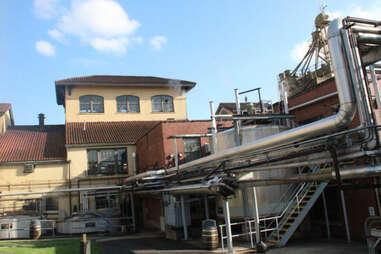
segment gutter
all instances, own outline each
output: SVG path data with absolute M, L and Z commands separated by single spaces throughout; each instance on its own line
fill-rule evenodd
M 132 145 L 136 145 L 136 143 L 92 143 L 90 144 L 66 144 L 65 146 L 66 148 L 87 147 L 91 147 L 108 146 L 123 146 Z
M 5 165 L 17 165 L 32 164 L 36 165 L 49 164 L 58 164 L 62 163 L 69 164 L 70 162 L 70 160 L 43 160 L 41 161 L 24 161 L 6 162 L 0 162 L 0 166 Z

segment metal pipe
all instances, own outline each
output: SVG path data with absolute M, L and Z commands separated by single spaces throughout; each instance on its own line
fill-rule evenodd
M 230 218 L 229 203 L 228 199 L 224 198 L 223 203 L 223 212 L 225 220 L 226 229 L 227 243 L 228 249 L 228 253 L 230 254 L 234 253 L 233 247 L 232 236 L 231 225 Z
M 208 196 L 206 195 L 204 195 L 204 201 L 205 209 L 205 213 L 206 219 L 209 219 L 209 211 L 208 200 Z
M 184 200 L 184 196 L 182 195 L 180 196 L 181 200 L 181 206 L 182 218 L 184 234 L 184 240 L 188 240 L 188 233 L 186 221 L 185 207 Z
M 9 193 L 0 193 L 0 197 L 9 196 L 22 196 L 40 194 L 48 194 L 53 193 L 68 192 L 83 191 L 102 190 L 120 189 L 124 188 L 121 186 L 106 186 L 102 187 L 94 187 L 82 188 L 62 189 L 46 191 L 27 192 Z
M 344 220 L 346 232 L 347 240 L 349 243 L 351 240 L 351 238 L 350 233 L 348 220 L 346 207 L 344 195 L 344 192 L 341 188 L 340 193 L 341 201 L 342 205 Z
M 133 193 L 130 193 L 130 201 L 131 211 L 132 221 L 134 229 L 134 233 L 136 230 L 136 224 L 135 211 L 134 198 Z
M 363 43 L 377 44 L 381 44 L 381 35 L 372 34 L 368 34 L 360 33 L 358 35 L 358 42 Z
M 381 101 L 379 88 L 375 71 L 374 65 L 370 65 L 369 68 L 370 68 L 370 72 L 374 89 L 375 93 L 376 100 L 377 104 L 377 107 L 380 111 L 381 109 Z
M 342 24 L 341 20 L 337 19 L 331 22 L 328 31 L 328 41 L 335 78 L 338 95 L 340 104 L 340 108 L 337 114 L 306 125 L 285 131 L 274 135 L 259 139 L 253 142 L 212 154 L 212 155 L 188 162 L 179 166 L 180 171 L 191 171 L 198 170 L 199 166 L 212 162 L 224 160 L 230 157 L 249 152 L 254 151 L 270 149 L 288 144 L 291 144 L 301 140 L 305 140 L 309 138 L 338 130 L 348 126 L 354 117 L 355 107 L 355 101 L 353 97 L 352 85 L 349 78 L 345 56 L 342 51 L 343 45 L 343 41 L 341 37 L 341 32 Z M 175 172 L 176 168 L 167 169 L 167 173 Z M 237 95 L 239 90 L 235 90 Z
M 328 181 L 336 179 L 336 175 L 334 171 L 326 173 L 317 173 L 298 175 L 290 177 L 286 179 L 272 178 L 264 178 L 262 179 L 250 178 L 242 180 L 238 180 L 238 183 L 244 186 L 260 186 L 275 185 L 293 183 L 299 182 L 318 181 Z M 353 167 L 340 170 L 340 175 L 341 179 L 345 179 L 364 178 L 372 177 L 381 174 L 381 163 L 380 165 L 370 166 Z
M 310 100 L 304 103 L 296 105 L 296 106 L 291 107 L 287 110 L 292 111 L 293 111 L 293 110 L 307 106 L 320 101 L 334 96 L 338 94 L 338 92 L 336 91 L 331 93 L 330 93 L 314 99 L 312 100 Z
M 257 249 L 260 244 L 261 240 L 261 236 L 259 220 L 258 202 L 257 201 L 256 187 L 254 187 L 252 188 L 253 194 L 253 206 L 254 204 L 253 211 L 253 215 L 255 223 L 255 229 L 256 233 L 255 235 L 256 239 L 256 243 Z
M 346 20 L 350 22 L 366 24 L 371 25 L 377 26 L 381 25 L 381 22 L 379 21 L 372 20 L 368 19 L 353 17 L 348 16 L 347 18 L 346 16 Z
M 314 136 L 320 135 L 329 132 L 345 127 L 352 121 L 355 110 L 355 101 L 353 97 L 351 86 L 348 76 L 345 58 L 343 52 L 341 51 L 342 45 L 342 40 L 340 35 L 341 23 L 339 19 L 332 21 L 328 32 L 329 38 L 328 42 L 330 49 L 333 67 L 336 79 L 336 83 L 340 104 L 340 109 L 337 114 L 306 125 L 285 131 L 274 135 L 259 139 L 253 142 L 236 147 L 231 148 L 190 162 L 180 165 L 180 170 L 189 170 L 194 167 L 217 160 L 225 159 L 231 156 L 255 150 L 267 149 L 289 143 L 291 143 Z
M 324 211 L 325 220 L 326 224 L 327 236 L 330 240 L 331 236 L 330 227 L 328 215 L 326 199 L 325 192 L 323 189 L 322 195 Z
M 377 34 L 381 34 L 381 29 L 375 28 L 376 27 L 365 26 L 355 25 L 351 27 L 351 31 L 354 33 L 364 33 Z
M 175 161 L 175 165 L 177 173 L 178 173 L 179 169 L 179 164 L 178 155 L 178 151 L 177 140 L 178 139 L 174 138 L 174 149 Z
M 212 101 L 210 101 L 210 109 L 212 124 L 212 131 L 213 149 L 213 153 L 217 153 L 218 152 L 217 135 L 217 129 L 215 113 L 214 108 L 214 102 Z
M 237 115 L 241 115 L 241 111 L 239 97 L 239 93 L 237 88 L 235 89 L 234 90 L 235 95 L 236 107 L 236 113 Z

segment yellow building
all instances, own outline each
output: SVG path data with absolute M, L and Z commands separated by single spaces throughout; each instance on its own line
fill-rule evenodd
M 135 173 L 137 168 L 136 159 L 136 142 L 163 120 L 187 120 L 186 93 L 197 84 L 193 82 L 153 77 L 123 76 L 89 76 L 59 80 L 55 81 L 57 103 L 65 108 L 65 125 L 44 125 L 44 115 L 39 115 L 39 125 L 31 126 L 13 126 L 13 119 L 11 110 L 0 113 L 0 189 L 2 194 L 14 194 L 14 196 L 5 196 L 0 199 L 0 214 L 43 214 L 51 218 L 63 218 L 80 211 L 101 211 L 112 210 L 123 214 L 121 192 L 117 190 L 97 190 L 96 187 L 122 185 L 124 178 Z M 68 192 L 64 190 L 74 188 L 89 189 L 85 191 Z

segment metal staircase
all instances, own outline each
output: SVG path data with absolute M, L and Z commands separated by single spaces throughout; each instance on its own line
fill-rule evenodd
M 326 182 L 310 182 L 308 183 L 301 183 L 294 189 L 290 199 L 286 206 L 282 212 L 278 217 L 277 222 L 277 229 L 273 231 L 267 238 L 267 242 L 276 246 L 281 247 L 285 246 L 293 234 L 302 222 L 305 217 L 313 206 L 321 194 L 324 190 L 328 183 Z M 327 168 L 313 167 L 315 168 L 310 168 L 315 175 L 323 171 L 329 170 L 331 168 Z

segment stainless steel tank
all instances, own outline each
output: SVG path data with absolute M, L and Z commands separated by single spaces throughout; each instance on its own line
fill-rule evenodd
M 276 185 L 274 186 L 265 186 L 257 187 L 256 189 L 259 213 L 261 217 L 270 215 L 277 214 L 281 211 L 285 204 L 281 199 L 289 188 L 291 185 Z M 240 138 L 242 145 L 264 137 L 276 134 L 287 129 L 286 127 L 275 125 L 252 125 L 240 129 Z M 237 190 L 234 197 L 229 199 L 230 215 L 233 220 L 244 218 L 245 216 L 243 201 L 244 198 L 247 201 L 246 216 L 251 217 L 253 216 L 253 195 L 252 188 L 246 188 L 247 197 L 243 198 L 242 195 L 242 190 Z M 258 179 L 271 177 L 280 178 L 294 174 L 293 170 L 286 169 L 288 170 L 278 170 L 262 171 L 250 173 L 246 173 L 240 176 L 244 178 L 251 178 L 253 177 Z M 217 134 L 218 151 L 222 151 L 235 146 L 235 134 L 234 129 L 230 129 Z M 217 205 L 217 212 L 219 216 L 223 216 L 222 207 L 223 207 L 222 198 L 218 198 Z

